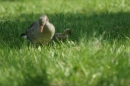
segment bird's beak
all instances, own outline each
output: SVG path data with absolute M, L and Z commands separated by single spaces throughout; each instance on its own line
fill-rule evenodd
M 42 24 L 40 27 L 40 31 L 42 34 L 44 27 Z

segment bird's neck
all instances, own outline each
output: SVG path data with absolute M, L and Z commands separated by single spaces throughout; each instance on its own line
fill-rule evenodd
M 49 25 L 50 23 L 48 21 L 44 24 Z

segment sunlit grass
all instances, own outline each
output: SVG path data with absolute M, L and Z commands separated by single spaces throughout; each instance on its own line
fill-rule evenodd
M 130 76 L 129 78 L 130 70 L 130 35 L 130 1 L 128 0 L 74 0 L 38 0 L 34 1 L 20 0 L 8 0 L 4 1 L 0 0 L 0 62 L 0 86 L 50 86 L 111 86 L 130 86 Z M 66 42 L 58 44 L 57 43 L 53 43 L 47 46 L 43 45 L 38 47 L 37 48 L 30 44 L 29 47 L 25 39 L 18 37 L 30 24 L 38 19 L 44 12 L 49 18 L 50 22 L 54 24 L 57 32 L 63 32 L 67 28 L 72 29 L 72 34 Z

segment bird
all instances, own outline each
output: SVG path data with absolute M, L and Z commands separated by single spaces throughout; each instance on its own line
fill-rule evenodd
M 70 34 L 71 36 L 72 30 L 68 28 L 66 29 L 65 29 L 63 33 L 55 33 L 52 39 L 52 41 L 56 42 L 59 41 L 63 41 L 63 42 L 67 40 L 65 39 L 67 39 Z
M 44 15 L 40 16 L 40 18 L 35 22 L 30 25 L 25 32 L 20 35 L 20 37 L 23 37 L 30 41 L 31 43 L 38 44 L 38 43 L 47 45 L 51 40 L 53 37 L 55 33 L 55 28 L 53 24 L 49 22 L 49 20 L 47 16 L 48 15 L 42 14 Z

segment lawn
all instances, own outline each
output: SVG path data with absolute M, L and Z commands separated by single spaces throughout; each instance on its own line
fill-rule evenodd
M 0 86 L 130 86 L 130 0 L 0 0 Z M 42 14 L 46 14 L 49 18 L 49 21 L 54 24 L 57 32 L 63 32 L 65 28 L 69 28 L 72 30 L 72 34 L 66 42 L 57 43 L 53 43 L 47 46 L 46 45 L 40 46 L 36 48 L 32 45 L 28 46 L 26 40 L 18 36 L 25 31 L 28 26 L 39 18 Z

